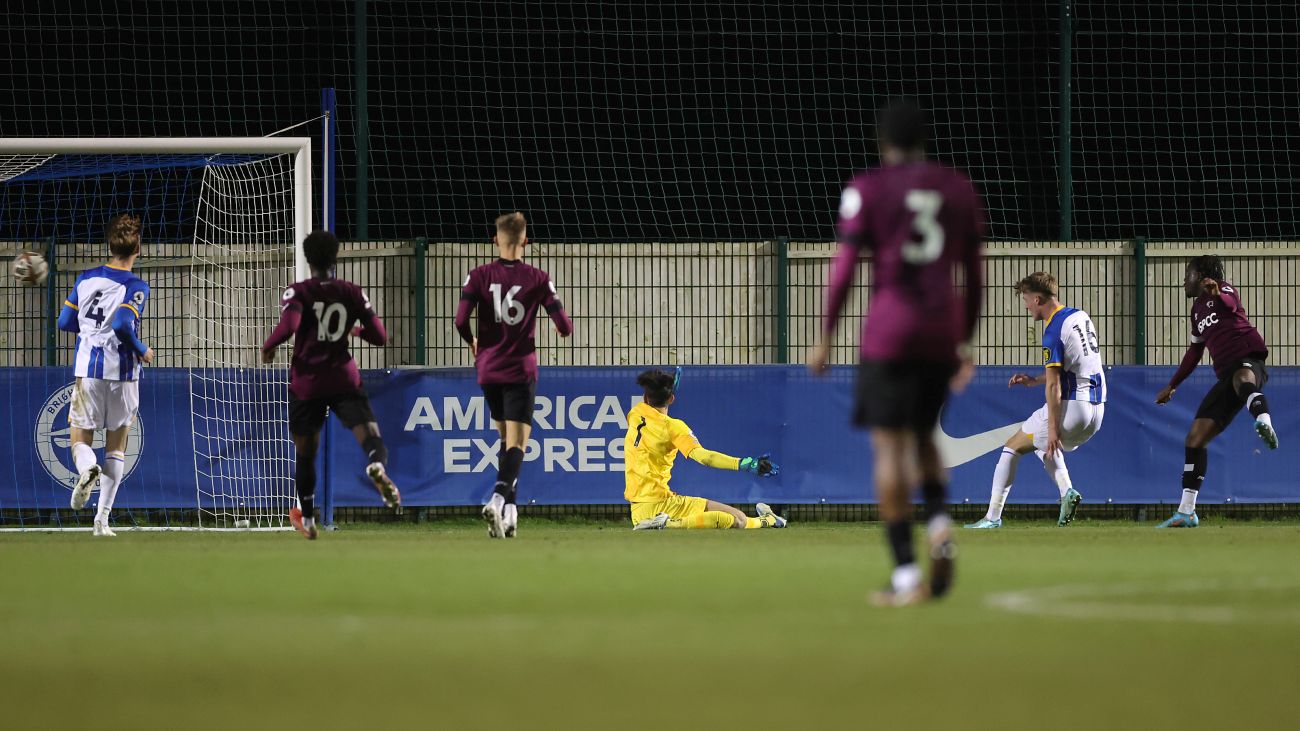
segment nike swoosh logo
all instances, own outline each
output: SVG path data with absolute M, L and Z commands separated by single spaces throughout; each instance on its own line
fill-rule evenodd
M 1003 446 L 1009 438 L 1019 430 L 1022 422 L 1017 422 L 976 434 L 963 437 L 952 437 L 943 430 L 942 415 L 933 435 L 945 468 L 953 468 L 974 460 Z

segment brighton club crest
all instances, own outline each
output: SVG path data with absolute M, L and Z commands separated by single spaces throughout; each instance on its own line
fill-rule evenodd
M 78 474 L 73 463 L 70 447 L 71 441 L 71 429 L 69 423 L 69 408 L 75 388 L 75 382 L 54 392 L 42 406 L 35 423 L 34 444 L 42 466 L 54 480 L 70 490 L 75 484 Z M 131 427 L 125 454 L 123 480 L 133 472 L 139 460 L 143 443 L 143 429 L 138 413 Z M 92 446 L 96 451 L 104 448 L 104 431 L 96 431 Z

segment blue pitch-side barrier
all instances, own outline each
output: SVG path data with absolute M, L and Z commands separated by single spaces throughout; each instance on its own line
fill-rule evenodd
M 871 458 L 864 433 L 846 427 L 852 396 L 853 368 L 837 368 L 826 379 L 815 379 L 798 366 L 687 367 L 673 415 L 686 421 L 707 448 L 739 456 L 770 452 L 783 468 L 780 477 L 768 479 L 710 469 L 679 458 L 672 483 L 676 491 L 739 503 L 861 503 L 875 500 L 870 485 Z M 368 371 L 364 377 L 391 454 L 390 470 L 408 506 L 480 504 L 490 492 L 495 474 L 496 435 L 471 371 Z M 542 369 L 534 430 L 520 482 L 520 501 L 544 504 L 598 504 L 622 502 L 622 447 L 627 409 L 639 399 L 634 367 L 556 367 Z M 1075 484 L 1090 502 L 1143 503 L 1176 502 L 1180 494 L 1184 436 L 1198 402 L 1214 380 L 1210 367 L 1202 366 L 1166 407 L 1152 402 L 1172 371 L 1165 367 L 1115 367 L 1108 372 L 1110 400 L 1101 433 L 1067 458 Z M 0 444 L 0 469 L 11 474 L 0 482 L 0 508 L 66 506 L 73 474 L 67 443 L 67 405 L 72 377 L 67 368 L 0 369 L 9 429 Z M 194 507 L 196 503 L 188 376 L 184 370 L 147 369 L 142 383 L 140 433 L 128 453 L 130 476 L 118 498 L 119 507 Z M 1292 405 L 1300 401 L 1300 368 L 1273 368 L 1267 390 L 1284 447 L 1274 453 L 1263 449 L 1244 414 L 1212 446 L 1202 502 L 1300 502 L 1299 466 L 1288 440 L 1300 437 L 1300 419 Z M 984 367 L 966 393 L 953 399 L 943 416 L 954 501 L 985 502 L 1000 443 L 1042 402 L 1042 388 L 1006 388 L 1007 377 L 1026 368 Z M 333 450 L 327 457 L 334 507 L 380 505 L 362 471 L 363 458 L 350 433 L 331 420 Z M 1022 462 L 1011 502 L 1055 503 L 1056 494 L 1033 456 Z

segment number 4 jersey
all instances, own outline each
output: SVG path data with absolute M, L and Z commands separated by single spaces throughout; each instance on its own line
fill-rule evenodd
M 538 309 L 544 308 L 562 335 L 572 333 L 572 325 L 556 293 L 555 286 L 546 272 L 517 260 L 499 259 L 470 271 L 463 286 L 455 323 L 462 338 L 468 342 L 475 336 L 469 327 L 470 313 L 477 308 L 477 330 L 478 348 L 475 363 L 479 384 L 511 384 L 535 381 L 537 377 L 537 360 L 535 350 L 535 322 Z
M 144 355 L 146 347 L 139 339 L 140 321 L 150 294 L 149 286 L 131 271 L 107 265 L 86 270 L 79 276 L 64 306 L 75 311 L 78 331 L 75 365 L 75 377 L 115 381 L 134 381 L 139 379 L 140 371 L 139 357 Z
M 380 345 L 386 340 L 386 331 L 360 286 L 346 280 L 313 278 L 292 284 L 281 296 L 282 320 L 263 348 L 274 347 L 295 332 L 294 348 L 290 373 L 290 390 L 293 396 L 303 400 L 349 392 L 361 388 L 360 374 L 348 347 L 348 339 L 355 325 L 360 324 L 362 328 L 361 337 Z

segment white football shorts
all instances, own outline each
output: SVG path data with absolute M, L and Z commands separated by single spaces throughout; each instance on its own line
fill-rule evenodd
M 139 403 L 139 381 L 117 381 L 78 377 L 70 405 L 69 422 L 72 427 L 95 430 L 115 430 L 132 424 L 138 411 Z
M 1073 400 L 1062 401 L 1064 412 L 1059 436 L 1066 452 L 1072 451 L 1089 440 L 1101 427 L 1104 415 L 1105 405 Z M 1042 451 L 1046 449 L 1048 434 L 1047 407 L 1045 403 L 1027 419 L 1022 426 L 1022 431 L 1033 438 L 1035 449 Z

